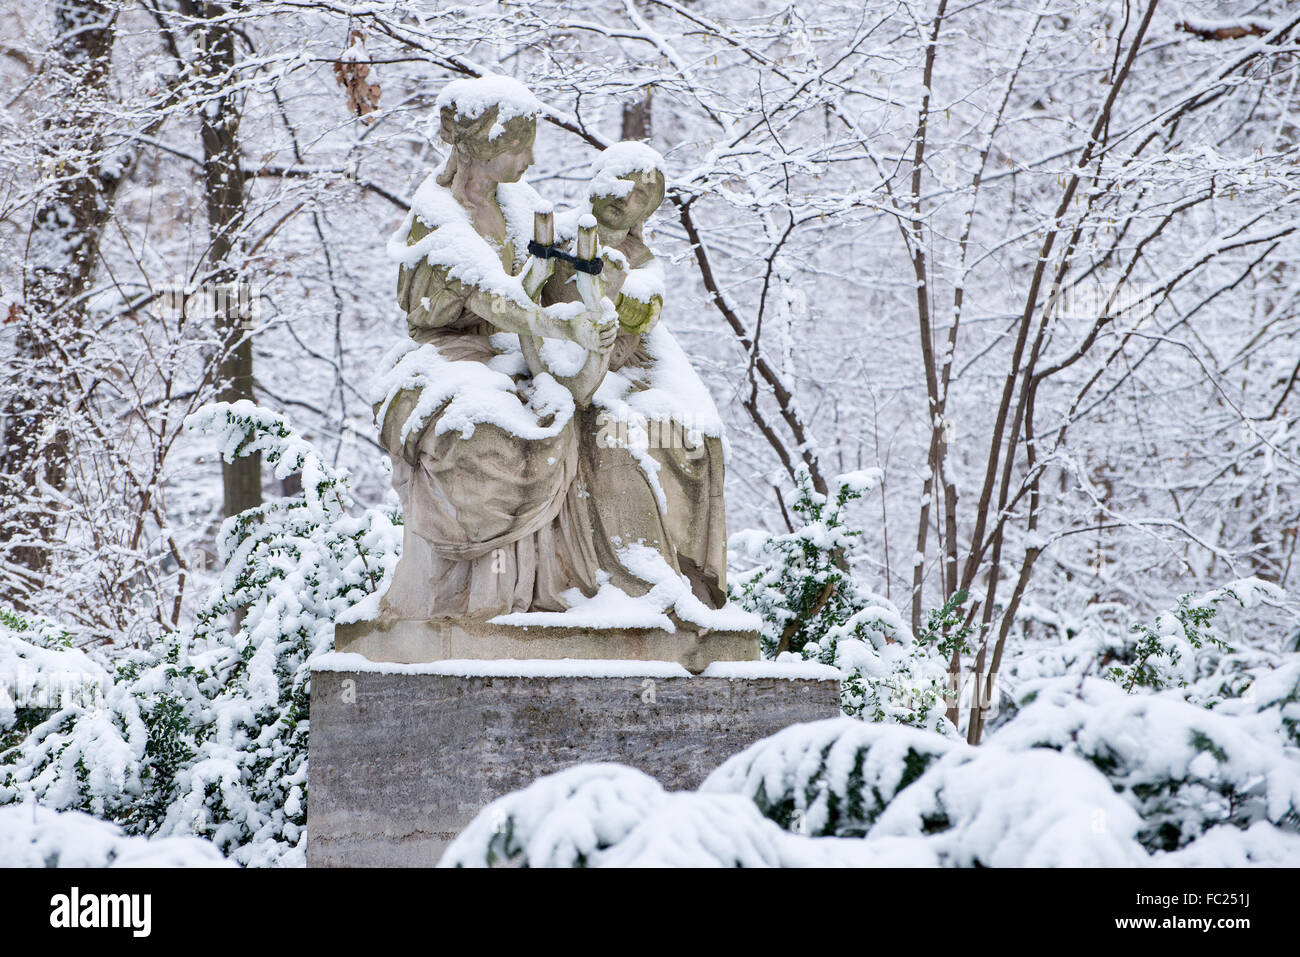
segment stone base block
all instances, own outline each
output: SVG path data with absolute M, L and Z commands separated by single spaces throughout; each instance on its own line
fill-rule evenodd
M 374 662 L 422 663 L 451 659 L 584 659 L 661 661 L 678 662 L 691 673 L 699 673 L 715 661 L 752 661 L 760 659 L 758 634 L 751 631 L 712 631 L 700 634 L 684 629 L 672 632 L 657 628 L 587 628 L 568 626 L 516 626 L 471 619 L 379 620 L 336 625 L 335 647 L 338 652 L 357 653 Z
M 819 666 L 785 666 L 760 663 L 714 664 L 704 676 L 691 676 L 680 665 L 652 662 L 444 662 L 427 665 L 373 665 L 353 654 L 331 654 L 312 675 L 307 859 L 310 866 L 432 866 L 453 838 L 492 800 L 529 784 L 538 777 L 579 763 L 605 761 L 631 765 L 657 778 L 667 789 L 692 789 L 729 756 L 791 724 L 832 717 L 839 713 L 839 675 Z

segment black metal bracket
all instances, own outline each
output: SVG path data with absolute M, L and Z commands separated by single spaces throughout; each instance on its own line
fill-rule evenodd
M 543 244 L 535 240 L 531 240 L 528 245 L 528 251 L 532 256 L 542 259 L 557 259 L 570 263 L 577 271 L 596 276 L 602 272 L 604 264 L 602 258 L 598 256 L 591 259 L 583 259 L 568 253 L 553 244 L 549 245 Z

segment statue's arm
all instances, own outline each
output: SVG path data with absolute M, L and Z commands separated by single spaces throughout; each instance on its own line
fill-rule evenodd
M 581 324 L 559 318 L 547 309 L 530 303 L 526 305 L 508 296 L 479 287 L 473 287 L 470 292 L 466 304 L 472 312 L 503 331 L 522 335 L 578 341 L 574 329 Z
M 609 323 L 597 324 L 592 316 L 584 312 L 575 313 L 570 304 L 542 307 L 531 304 L 526 305 L 501 294 L 475 287 L 470 293 L 466 304 L 471 311 L 504 332 L 572 341 L 588 349 L 600 349 L 611 343 L 617 327 Z
M 419 442 L 426 428 L 412 429 L 404 438 L 402 432 L 406 423 L 420 401 L 420 389 L 403 389 L 385 403 L 376 403 L 373 408 L 380 434 L 380 443 L 394 459 L 400 457 L 413 466 L 419 462 Z
M 567 319 L 573 307 L 543 307 L 532 304 L 523 304 L 508 296 L 479 286 L 470 286 L 450 277 L 446 268 L 422 262 L 412 269 L 403 268 L 399 277 L 398 300 L 408 317 L 408 327 L 414 336 L 421 330 L 443 327 L 458 319 L 466 309 L 504 332 L 574 341 L 587 348 L 596 348 L 603 338 L 589 318 L 580 314 Z

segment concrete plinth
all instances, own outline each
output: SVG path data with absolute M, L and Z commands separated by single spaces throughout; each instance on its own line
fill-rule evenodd
M 608 761 L 631 765 L 655 777 L 668 789 L 692 789 L 729 756 L 789 725 L 839 714 L 839 683 L 832 669 L 752 663 L 716 664 L 701 676 L 692 676 L 679 665 L 663 662 L 466 661 L 413 665 L 373 665 L 356 655 L 330 655 L 312 675 L 307 858 L 310 866 L 432 866 L 446 847 L 486 804 L 545 775 L 579 763 Z

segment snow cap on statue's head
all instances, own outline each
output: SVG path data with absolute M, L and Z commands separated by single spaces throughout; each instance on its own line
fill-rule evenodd
M 455 146 L 455 140 L 471 133 L 484 134 L 487 140 L 495 141 L 513 128 L 521 125 L 534 126 L 536 118 L 542 111 L 541 105 L 531 91 L 515 80 L 506 76 L 491 74 L 480 77 L 457 80 L 448 84 L 438 96 L 436 104 L 441 113 L 443 139 Z
M 658 178 L 666 181 L 665 162 L 661 154 L 646 144 L 635 141 L 624 141 L 612 145 L 601 152 L 592 163 L 588 195 L 589 199 L 600 197 L 625 197 L 635 188 L 635 179 Z

